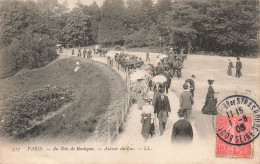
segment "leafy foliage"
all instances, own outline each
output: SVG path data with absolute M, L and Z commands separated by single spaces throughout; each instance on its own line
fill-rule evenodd
M 101 9 L 101 19 L 99 27 L 98 36 L 98 42 L 101 44 L 123 44 L 123 39 L 125 32 L 126 31 L 124 17 L 125 19 L 124 12 L 124 4 L 123 0 L 105 0 L 103 5 Z
M 47 15 L 40 13 L 46 13 L 38 4 L 32 1 L 27 1 L 23 2 L 13 0 L 15 1 L 0 1 L 0 48 L 2 53 L 0 55 L 1 70 L 0 72 L 1 78 L 5 78 L 11 76 L 21 69 L 24 68 L 36 68 L 44 66 L 57 57 L 56 50 L 57 39 L 55 36 L 56 30 L 52 30 L 59 26 L 55 24 L 54 16 L 58 13 L 50 13 Z
M 49 113 L 55 111 L 65 104 L 73 100 L 73 92 L 65 88 L 47 86 L 43 89 L 34 91 L 28 94 L 15 97 L 8 102 L 5 106 L 3 111 L 0 116 L 2 122 L 1 127 L 1 131 L 2 135 L 8 135 L 17 137 L 21 137 L 28 130 L 34 126 L 34 121 L 40 120 Z
M 63 30 L 64 34 L 64 38 L 66 42 L 69 42 L 74 44 L 75 45 L 81 46 L 89 44 L 92 40 L 91 35 L 91 20 L 90 16 L 86 15 L 81 11 L 83 10 L 74 9 L 70 14 L 70 15 L 67 20 L 65 28 Z

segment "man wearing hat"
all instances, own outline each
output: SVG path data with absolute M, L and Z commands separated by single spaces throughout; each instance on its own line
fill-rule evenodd
M 163 133 L 165 130 L 167 119 L 170 114 L 171 110 L 169 100 L 167 96 L 165 95 L 164 94 L 164 89 L 160 89 L 159 92 L 160 92 L 160 96 L 157 97 L 155 102 L 154 111 L 155 115 L 157 115 L 159 122 L 159 126 L 160 136 L 164 134 Z
M 158 62 L 158 65 L 155 70 L 157 72 L 154 74 L 158 75 L 162 73 L 164 73 L 164 71 L 162 67 L 160 62 Z
M 194 97 L 195 83 L 194 84 L 195 75 L 192 75 L 190 79 L 186 79 L 185 82 L 190 84 L 190 91 L 192 95 L 192 97 Z
M 147 51 L 146 56 L 146 62 L 149 60 L 150 61 L 149 55 L 149 51 Z
M 180 119 L 173 125 L 171 141 L 172 144 L 177 143 L 191 143 L 193 139 L 193 132 L 192 127 L 190 122 L 182 118 L 185 116 L 186 111 L 185 109 L 181 109 L 178 111 L 178 115 Z
M 237 57 L 236 68 L 236 77 L 239 78 L 241 78 L 239 77 L 243 75 L 241 73 L 242 65 L 242 64 L 239 57 Z
M 166 90 L 166 94 L 168 94 L 168 89 L 170 88 L 171 82 L 171 78 L 172 76 L 171 71 L 170 71 L 168 66 L 166 66 L 165 69 L 164 74 L 167 79 L 167 82 L 165 84 Z
M 183 89 L 185 90 L 181 93 L 180 98 L 180 109 L 185 109 L 186 111 L 185 119 L 188 121 L 190 121 L 192 106 L 194 102 L 191 92 L 188 90 L 188 86 L 185 82 L 185 84 L 183 84 Z
M 180 58 L 178 58 L 177 61 L 176 66 L 177 64 L 176 68 L 177 66 L 177 74 L 178 80 L 181 76 L 181 69 L 183 68 L 183 64 Z

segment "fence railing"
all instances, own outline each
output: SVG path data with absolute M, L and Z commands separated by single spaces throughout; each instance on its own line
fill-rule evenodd
M 124 96 L 124 100 L 123 105 L 121 105 L 117 106 L 115 111 L 107 115 L 107 117 L 106 124 L 107 128 L 103 128 L 101 132 L 97 126 L 94 132 L 94 135 L 96 142 L 99 142 L 100 134 L 106 133 L 104 131 L 108 130 L 107 131 L 107 143 L 109 144 L 116 140 L 116 138 L 120 135 L 122 127 L 125 122 L 130 110 L 132 104 L 131 97 L 131 93 L 129 89 L 130 82 L 128 74 L 128 71 L 125 70 L 117 63 L 115 61 L 111 62 L 106 58 L 108 57 L 93 57 L 92 60 L 98 62 L 103 63 L 108 65 L 118 73 L 122 78 L 125 82 L 127 86 L 127 91 Z M 112 119 L 117 121 L 113 122 Z

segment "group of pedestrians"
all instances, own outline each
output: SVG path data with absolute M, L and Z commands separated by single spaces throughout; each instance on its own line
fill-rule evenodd
M 242 75 L 241 68 L 242 70 L 242 62 L 241 62 L 239 57 L 237 57 L 237 61 L 235 66 L 236 68 L 236 72 L 235 77 L 240 78 Z M 232 76 L 232 68 L 234 68 L 233 64 L 231 60 L 232 59 L 228 59 L 229 63 L 227 73 L 229 76 Z
M 93 58 L 92 57 L 92 50 L 89 49 L 88 51 L 86 48 L 81 49 L 83 48 L 79 47 L 77 50 L 76 48 L 77 52 L 77 57 L 81 57 L 89 59 Z M 75 50 L 73 47 L 72 52 L 72 56 L 76 55 L 75 54 Z
M 160 61 L 155 69 L 154 76 L 159 75 L 164 75 L 168 80 L 164 83 L 156 83 L 148 88 L 153 88 L 153 94 L 152 98 L 148 96 L 149 97 L 144 97 L 145 104 L 142 109 L 141 120 L 142 125 L 142 129 L 141 133 L 146 141 L 150 137 L 152 137 L 155 133 L 156 120 L 158 120 L 159 128 L 159 136 L 162 136 L 164 134 L 168 118 L 170 116 L 171 112 L 170 102 L 168 96 L 165 94 L 168 94 L 168 90 L 171 84 L 171 80 L 172 76 L 169 70 L 169 67 L 161 67 L 162 60 L 161 63 Z M 180 96 L 180 107 L 178 112 L 179 120 L 173 125 L 171 141 L 173 143 L 177 143 L 181 142 L 184 143 L 188 143 L 192 141 L 193 137 L 193 133 L 191 123 L 190 124 L 191 116 L 192 106 L 194 102 L 193 98 L 194 96 L 195 85 L 194 81 L 195 75 L 192 75 L 190 79 L 187 79 L 183 85 L 183 91 Z M 150 61 L 149 57 L 149 53 L 147 51 L 146 57 L 146 61 Z M 152 84 L 150 80 L 150 84 Z

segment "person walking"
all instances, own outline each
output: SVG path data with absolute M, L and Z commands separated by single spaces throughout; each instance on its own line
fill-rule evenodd
M 172 75 L 170 69 L 169 71 L 169 67 L 166 67 L 165 70 L 164 74 L 167 79 L 166 86 L 166 94 L 168 94 L 168 89 L 169 89 L 171 85 L 171 81 Z
M 188 90 L 188 86 L 185 82 L 185 84 L 183 84 L 183 89 L 185 90 L 181 93 L 180 98 L 180 109 L 185 109 L 186 111 L 185 118 L 184 116 L 185 120 L 189 121 L 191 120 L 192 106 L 194 102 L 191 92 Z
M 164 72 L 163 68 L 162 67 L 160 62 L 158 62 L 158 65 L 155 70 L 155 75 L 163 74 Z
M 149 50 L 146 54 L 146 63 L 149 59 L 150 62 L 149 54 Z
M 177 74 L 178 80 L 181 76 L 181 70 L 183 67 L 183 63 L 182 63 L 180 58 L 178 58 L 177 61 Z
M 157 97 L 160 96 L 160 91 L 159 93 L 160 89 L 164 88 L 163 87 L 162 84 L 158 83 L 157 82 L 154 86 L 153 91 L 154 92 L 153 97 L 152 105 L 155 106 L 155 102 Z
M 154 135 L 152 130 L 151 132 L 152 127 L 153 128 L 155 128 L 151 126 L 153 125 L 154 127 L 154 119 L 155 119 L 153 110 L 154 110 L 152 105 L 150 105 L 150 103 L 151 99 L 147 98 L 148 99 L 143 99 L 145 100 L 145 104 L 142 108 L 141 121 L 142 125 L 142 129 L 141 133 L 145 140 L 145 141 L 149 138 L 150 134 L 151 136 Z
M 214 115 L 218 114 L 217 113 L 216 107 L 217 101 L 217 100 L 214 96 L 214 94 L 216 94 L 219 92 L 215 93 L 215 92 L 212 86 L 214 81 L 215 80 L 209 79 L 208 82 L 209 85 L 208 92 L 207 92 L 205 104 L 202 109 L 203 114 Z
M 186 110 L 184 109 L 179 109 L 178 114 L 179 120 L 173 124 L 172 134 L 171 139 L 171 143 L 174 144 L 188 144 L 192 142 L 193 138 L 193 130 L 190 122 L 184 119 L 184 117 L 186 114 Z
M 81 57 L 81 48 L 79 48 L 78 51 L 78 57 Z
M 159 126 L 160 136 L 164 134 L 163 133 L 165 130 L 166 125 L 168 117 L 169 117 L 171 110 L 169 100 L 167 96 L 165 95 L 164 94 L 164 89 L 160 89 L 160 96 L 157 97 L 155 103 L 154 110 L 155 116 L 156 114 L 159 121 Z
M 87 57 L 86 56 L 86 49 L 84 47 L 83 52 L 83 58 Z
M 232 68 L 234 68 L 233 64 L 231 60 L 232 59 L 228 59 L 229 63 L 227 73 L 229 76 L 232 76 Z
M 74 47 L 72 50 L 72 57 L 74 54 Z
M 194 97 L 195 85 L 194 78 L 195 80 L 195 75 L 192 75 L 190 79 L 186 79 L 185 82 L 190 84 L 190 91 L 192 95 L 192 97 Z
M 237 57 L 236 68 L 236 77 L 239 78 L 242 76 L 241 70 L 242 68 L 242 64 L 239 57 Z

